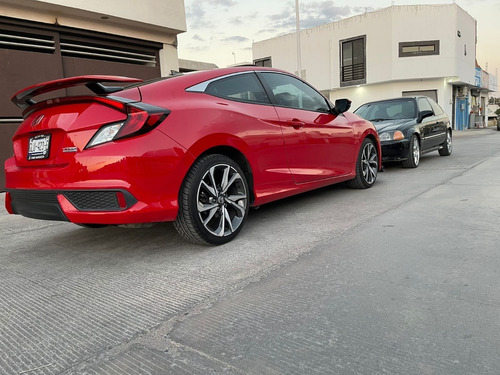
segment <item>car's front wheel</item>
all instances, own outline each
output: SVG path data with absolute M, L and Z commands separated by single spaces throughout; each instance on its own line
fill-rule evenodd
M 402 162 L 402 166 L 405 168 L 414 168 L 418 167 L 420 160 L 421 153 L 420 149 L 420 145 L 418 137 L 414 134 L 413 134 L 410 140 L 409 147 L 409 151 L 408 158 Z
M 360 189 L 369 188 L 375 183 L 378 174 L 379 162 L 379 158 L 377 150 L 373 140 L 365 138 L 361 146 L 356 163 L 356 177 L 348 182 L 349 187 Z
M 439 154 L 442 156 L 447 156 L 451 155 L 453 148 L 452 139 L 452 135 L 450 130 L 448 130 L 447 133 L 446 141 L 443 143 L 442 148 L 438 150 Z
M 182 186 L 179 196 L 179 213 L 173 225 L 183 237 L 194 243 L 218 245 L 231 241 L 239 232 L 242 228 L 248 213 L 249 205 L 248 185 L 243 172 L 236 162 L 224 155 L 214 154 L 205 156 L 196 161 L 188 173 Z

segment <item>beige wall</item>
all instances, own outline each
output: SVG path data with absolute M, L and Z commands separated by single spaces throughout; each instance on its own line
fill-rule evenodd
M 0 0 L 0 15 L 49 23 L 57 23 L 63 26 L 70 26 L 79 27 L 83 23 L 90 24 L 93 31 L 104 31 L 110 27 L 133 25 L 137 31 L 160 33 L 161 30 L 176 34 L 186 30 L 185 9 L 183 0 L 85 0 Z M 100 17 L 109 17 L 105 21 Z
M 160 53 L 161 69 L 162 75 L 167 75 L 172 70 L 178 70 L 177 43 L 177 34 L 186 31 L 185 9 L 183 0 L 62 0 L 0 0 L 0 15 L 15 18 L 106 33 L 162 43 L 164 47 Z

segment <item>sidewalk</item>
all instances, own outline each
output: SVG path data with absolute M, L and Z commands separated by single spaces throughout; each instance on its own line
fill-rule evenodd
M 490 127 L 482 128 L 468 129 L 461 131 L 457 130 L 453 130 L 453 137 L 456 138 L 464 137 L 474 135 L 484 135 L 491 132 L 496 132 L 497 130 L 496 126 L 488 126 Z

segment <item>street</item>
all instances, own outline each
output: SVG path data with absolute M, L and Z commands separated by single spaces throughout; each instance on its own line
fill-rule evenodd
M 437 151 L 423 156 L 418 169 L 406 169 L 390 164 L 370 190 L 353 190 L 339 184 L 252 209 L 245 227 L 234 241 L 219 247 L 195 246 L 184 241 L 169 222 L 140 230 L 115 227 L 89 229 L 62 222 L 39 221 L 8 214 L 3 206 L 4 194 L 0 194 L 0 374 L 348 374 L 500 374 L 500 231 L 500 132 L 491 127 L 455 135 L 453 155 L 441 158 Z

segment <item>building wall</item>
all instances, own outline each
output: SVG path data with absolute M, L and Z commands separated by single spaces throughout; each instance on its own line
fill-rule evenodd
M 138 0 L 37 0 L 0 0 L 0 15 L 13 18 L 100 32 L 115 35 L 162 43 L 164 48 L 160 53 L 162 75 L 168 75 L 170 70 L 178 70 L 177 45 L 177 34 L 186 31 L 184 0 Z
M 332 90 L 330 92 L 330 98 L 332 102 L 340 98 L 347 98 L 352 101 L 352 111 L 366 102 L 389 98 L 401 97 L 403 92 L 410 91 L 429 91 L 436 90 L 437 94 L 437 101 L 447 113 L 452 114 L 452 106 L 453 88 L 444 78 L 436 78 L 434 79 L 422 79 L 399 81 L 390 81 L 379 83 L 372 85 L 366 85 L 354 86 Z
M 455 3 L 446 5 L 413 5 L 393 6 L 306 30 L 301 30 L 301 62 L 303 77 L 323 92 L 330 92 L 332 101 L 340 97 L 347 97 L 353 101 L 353 109 L 368 101 L 401 96 L 402 91 L 437 90 L 438 102 L 451 117 L 453 105 L 453 83 L 474 84 L 474 76 L 476 36 L 476 21 Z M 340 41 L 358 36 L 366 36 L 366 84 L 350 86 L 340 88 Z M 268 57 L 272 57 L 272 66 L 296 73 L 297 69 L 296 44 L 296 35 L 295 33 L 253 43 L 253 60 Z M 403 57 L 399 57 L 399 42 L 431 41 L 439 40 L 440 48 L 439 55 Z
M 94 14 L 99 16 L 104 15 L 113 18 L 131 21 L 134 23 L 143 23 L 148 27 L 155 26 L 171 29 L 173 31 L 185 31 L 186 27 L 184 2 L 175 0 L 164 0 L 160 1 L 154 0 L 121 0 L 117 1 L 103 0 L 23 0 L 23 7 L 30 3 L 34 6 L 51 6 L 63 8 L 67 18 L 72 13 L 76 15 L 84 13 L 89 15 Z

